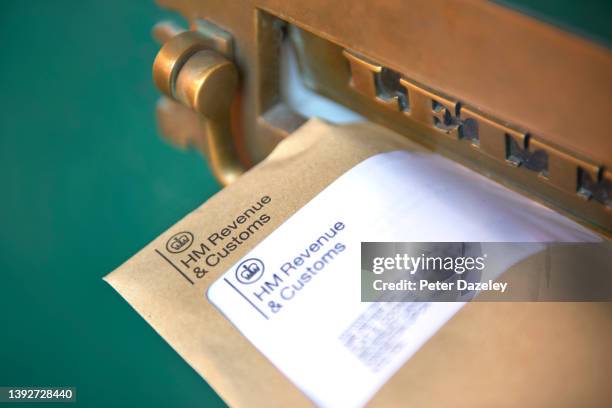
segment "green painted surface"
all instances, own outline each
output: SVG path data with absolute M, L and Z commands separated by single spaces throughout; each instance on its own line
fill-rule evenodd
M 157 94 L 151 83 L 151 64 L 158 47 L 150 38 L 150 27 L 164 15 L 153 1 L 104 1 L 17 1 L 0 4 L 1 71 L 0 160 L 2 178 L 0 208 L 2 231 L 0 235 L 0 385 L 75 385 L 80 407 L 144 406 L 192 407 L 224 405 L 211 389 L 111 287 L 100 279 L 219 189 L 201 157 L 196 152 L 183 153 L 158 138 L 153 112 Z
M 158 138 L 153 113 L 157 94 L 150 82 L 150 68 L 157 46 L 149 36 L 150 27 L 164 15 L 152 1 L 3 1 L 0 5 L 0 100 L 0 181 L 0 386 L 64 385 L 77 387 L 78 405 L 93 407 L 130 406 L 224 406 L 211 389 L 104 281 L 102 277 L 219 189 L 198 153 L 178 151 Z M 602 2 L 561 3 L 526 1 L 512 3 L 554 19 L 594 37 L 610 40 L 610 12 L 610 7 Z
M 608 47 L 612 47 L 612 1 L 608 0 L 494 0 L 499 3 L 571 32 Z

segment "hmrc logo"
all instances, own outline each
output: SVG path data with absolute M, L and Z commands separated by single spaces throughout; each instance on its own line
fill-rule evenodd
M 167 251 L 171 253 L 180 253 L 184 251 L 190 247 L 194 241 L 194 237 L 192 233 L 188 232 L 179 232 L 171 237 L 167 242 L 166 247 Z
M 263 274 L 265 268 L 263 262 L 256 258 L 251 258 L 245 260 L 240 263 L 236 269 L 235 274 L 237 280 L 243 284 L 250 284 L 255 282 L 261 278 Z

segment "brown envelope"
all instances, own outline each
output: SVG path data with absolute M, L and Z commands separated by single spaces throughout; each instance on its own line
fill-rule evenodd
M 312 406 L 312 402 L 267 360 L 205 297 L 208 287 L 245 254 L 338 177 L 363 160 L 377 153 L 394 150 L 421 150 L 418 146 L 389 131 L 369 123 L 335 126 L 316 120 L 311 120 L 278 146 L 268 158 L 184 218 L 105 278 L 197 372 L 201 374 L 229 405 L 241 407 L 291 407 Z M 484 406 L 612 406 L 612 390 L 609 386 L 612 368 L 612 305 L 608 303 L 471 303 L 465 307 L 415 354 L 383 387 L 369 403 L 373 406 Z M 209 234 L 218 233 L 248 208 L 263 201 L 268 219 L 214 267 L 204 270 L 196 260 L 189 261 L 180 256 L 182 247 L 197 248 Z

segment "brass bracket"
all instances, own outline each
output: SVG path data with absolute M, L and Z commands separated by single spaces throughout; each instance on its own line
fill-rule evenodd
M 156 86 L 166 97 L 178 102 L 200 115 L 199 125 L 195 125 L 197 134 L 183 134 L 174 138 L 182 145 L 193 144 L 200 147 L 208 158 L 215 177 L 224 185 L 230 184 L 244 172 L 245 168 L 238 156 L 234 143 L 231 124 L 231 107 L 235 97 L 238 84 L 238 73 L 235 64 L 228 59 L 233 52 L 231 36 L 210 23 L 203 22 L 195 26 L 197 30 L 180 32 L 166 41 L 156 56 L 153 66 L 153 79 Z M 171 115 L 181 111 L 166 100 L 157 106 Z M 162 26 L 153 31 L 161 38 L 173 34 L 171 28 Z M 180 129 L 180 124 L 172 129 Z

